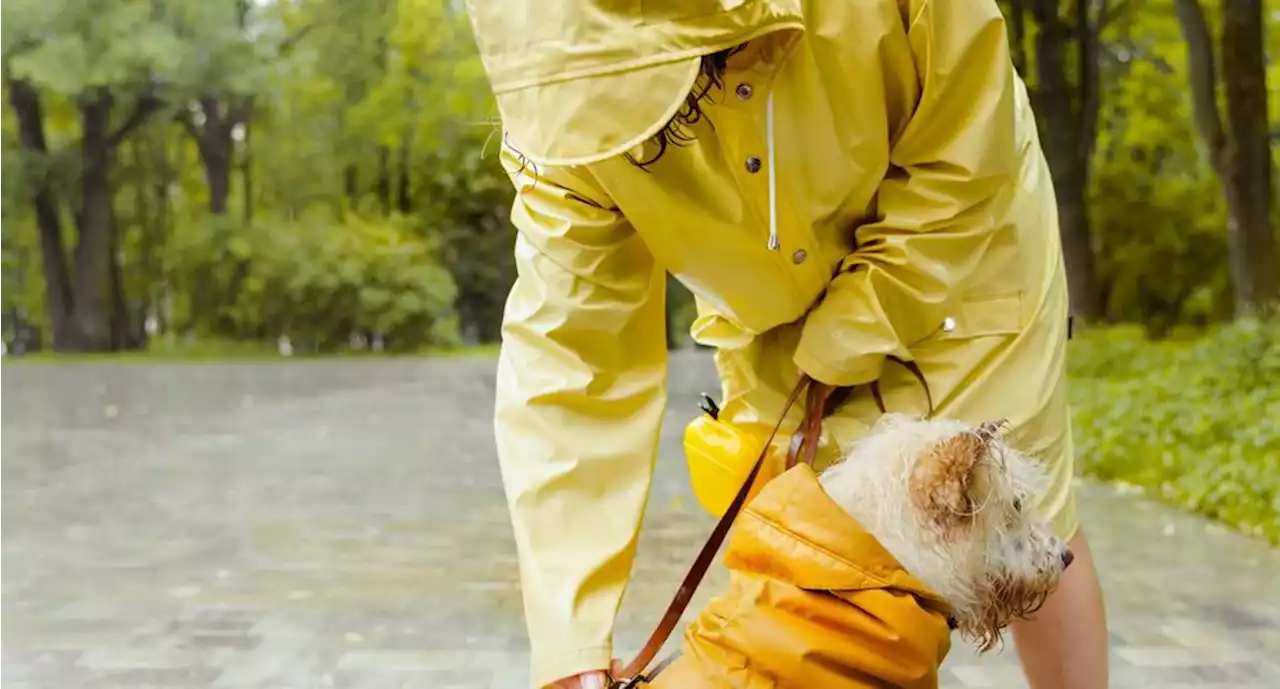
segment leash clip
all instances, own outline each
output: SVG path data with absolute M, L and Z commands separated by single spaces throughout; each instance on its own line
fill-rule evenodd
M 699 408 L 714 420 L 718 420 L 721 411 L 719 407 L 713 399 L 705 392 L 701 394 L 701 400 L 699 404 Z

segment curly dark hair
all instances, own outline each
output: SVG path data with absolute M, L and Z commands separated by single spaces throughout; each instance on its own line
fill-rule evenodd
M 686 97 L 684 104 L 667 124 L 649 140 L 657 145 L 657 150 L 653 155 L 643 160 L 638 159 L 629 152 L 623 155 L 627 160 L 638 167 L 646 170 L 663 156 L 670 146 L 683 146 L 693 142 L 694 137 L 687 129 L 707 117 L 702 109 L 703 101 L 711 102 L 713 92 L 722 90 L 724 77 L 730 57 L 744 49 L 745 43 L 734 47 L 702 56 L 699 74 L 691 91 Z

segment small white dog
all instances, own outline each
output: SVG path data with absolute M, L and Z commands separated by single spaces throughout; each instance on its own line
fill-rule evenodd
M 845 460 L 824 471 L 819 479 L 825 491 L 909 571 L 949 603 L 959 632 L 983 651 L 992 649 L 1009 623 L 1038 609 L 1072 560 L 1071 552 L 1054 536 L 1050 524 L 1033 506 L 1046 478 L 1038 464 L 1000 439 L 1001 421 L 974 427 L 955 420 L 919 420 L 887 413 L 856 444 Z
M 659 688 L 748 687 L 850 689 L 876 687 L 936 688 L 938 669 L 947 653 L 951 626 L 982 651 L 993 649 L 1010 621 L 1033 613 L 1053 590 L 1072 556 L 1033 505 L 1044 478 L 1036 462 L 1003 442 L 1000 422 L 974 426 L 952 420 L 917 420 L 893 414 L 883 416 L 842 461 L 817 476 L 808 466 L 798 466 L 770 481 L 739 515 L 724 561 L 730 572 L 730 589 L 707 604 L 686 631 L 681 656 L 651 680 Z

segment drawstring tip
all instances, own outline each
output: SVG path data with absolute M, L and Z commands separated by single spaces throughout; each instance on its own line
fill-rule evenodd
M 768 242 L 768 249 L 771 251 L 775 251 L 779 250 L 780 246 L 779 240 L 777 236 L 770 236 Z

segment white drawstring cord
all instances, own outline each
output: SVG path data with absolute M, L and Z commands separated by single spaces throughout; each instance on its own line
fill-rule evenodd
M 770 233 L 768 243 L 768 250 L 775 251 L 780 248 L 778 229 L 776 195 L 776 170 L 775 147 L 774 118 L 774 98 L 772 88 L 767 98 L 766 115 L 767 159 L 769 218 Z

